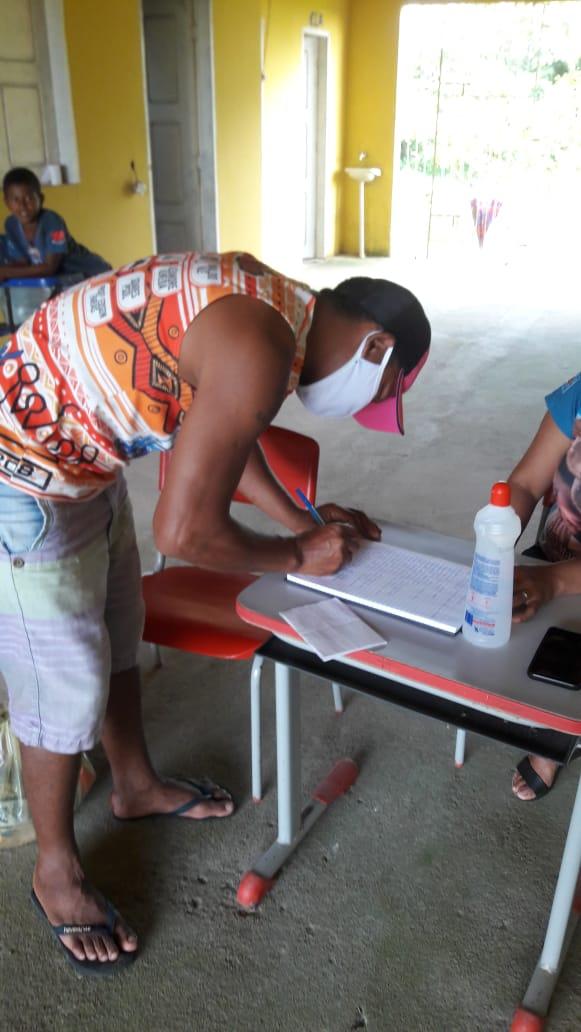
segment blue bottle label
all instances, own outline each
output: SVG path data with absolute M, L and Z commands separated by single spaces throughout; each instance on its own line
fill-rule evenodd
M 492 559 L 475 552 L 472 570 L 470 586 L 475 593 L 485 596 L 496 597 L 498 593 L 498 587 L 500 575 L 500 560 Z
M 487 636 L 494 636 L 496 629 L 496 602 L 499 590 L 500 570 L 500 560 L 490 558 L 476 552 L 474 557 L 465 615 L 465 623 L 477 633 Z

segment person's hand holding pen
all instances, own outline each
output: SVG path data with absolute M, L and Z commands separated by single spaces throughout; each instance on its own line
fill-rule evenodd
M 360 546 L 362 538 L 377 540 L 381 537 L 380 528 L 363 513 L 357 510 L 346 509 L 333 503 L 329 503 L 315 508 L 298 488 L 296 494 L 317 525 L 315 529 L 299 535 L 297 540 L 300 556 L 300 564 L 298 568 L 301 572 L 322 575 L 335 573 L 347 562 L 351 560 Z
M 350 508 L 344 508 L 334 503 L 327 503 L 318 507 L 318 512 L 322 517 L 325 524 L 337 523 L 353 527 L 361 537 L 369 540 L 378 541 L 381 537 L 381 528 L 362 511 Z
M 335 523 L 345 524 L 351 526 L 364 538 L 378 541 L 381 537 L 381 530 L 379 526 L 360 510 L 342 507 L 334 503 L 328 503 L 315 507 L 300 489 L 296 489 L 297 496 L 314 521 L 320 525 Z

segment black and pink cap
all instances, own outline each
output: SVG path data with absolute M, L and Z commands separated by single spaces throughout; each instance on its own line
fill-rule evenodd
M 378 324 L 395 338 L 394 353 L 401 367 L 393 396 L 381 402 L 370 403 L 353 416 L 364 427 L 384 432 L 404 434 L 403 411 L 403 394 L 412 386 L 428 358 L 431 336 L 430 324 L 421 305 L 415 296 L 403 286 L 385 280 L 366 277 L 354 277 L 344 281 L 334 288 L 333 293 L 349 311 L 360 313 Z

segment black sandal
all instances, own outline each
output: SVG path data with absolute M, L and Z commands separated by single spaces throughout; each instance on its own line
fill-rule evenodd
M 116 974 L 136 960 L 137 950 L 131 951 L 122 950 L 119 946 L 119 957 L 113 961 L 86 960 L 81 962 L 64 943 L 59 936 L 71 934 L 94 934 L 109 937 L 113 937 L 115 925 L 119 915 L 111 903 L 107 900 L 107 917 L 105 923 L 91 924 L 70 924 L 52 925 L 34 890 L 32 889 L 30 898 L 35 908 L 43 920 L 47 923 L 57 942 L 69 962 L 78 974 L 87 976 L 100 977 L 106 977 Z
M 210 802 L 234 802 L 232 795 L 227 789 L 206 778 L 199 780 L 177 777 L 176 783 L 194 790 L 194 794 L 187 801 L 171 811 L 147 814 L 133 817 L 119 817 L 113 814 L 115 820 L 122 822 L 131 822 L 149 820 L 156 818 L 170 818 L 179 817 L 193 810 L 203 803 Z M 215 816 L 210 816 L 198 819 L 201 821 L 222 820 L 226 818 Z M 220 796 L 215 795 L 216 789 L 223 794 Z M 235 809 L 227 816 L 233 816 Z
M 554 778 L 551 785 L 547 785 L 546 783 L 535 770 L 530 762 L 528 756 L 525 756 L 516 767 L 517 772 L 521 775 L 527 786 L 532 789 L 535 794 L 532 799 L 522 799 L 515 793 L 517 799 L 521 802 L 533 802 L 539 800 L 549 792 L 553 788 L 561 769 L 558 765 L 556 769 Z

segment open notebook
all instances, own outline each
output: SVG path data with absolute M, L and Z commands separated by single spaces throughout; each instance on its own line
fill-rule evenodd
M 291 582 L 452 634 L 458 633 L 463 621 L 470 571 L 468 566 L 382 543 L 365 542 L 353 560 L 334 575 L 318 577 L 306 574 L 287 573 L 287 579 Z

